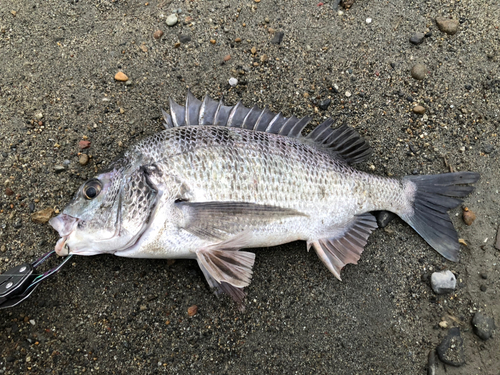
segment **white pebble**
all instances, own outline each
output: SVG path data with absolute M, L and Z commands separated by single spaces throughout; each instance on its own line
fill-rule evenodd
M 170 14 L 166 19 L 166 24 L 169 26 L 174 26 L 178 21 L 177 15 L 175 14 Z
M 434 272 L 431 276 L 431 286 L 436 294 L 443 294 L 451 292 L 456 289 L 456 279 L 454 274 L 448 270 L 438 272 Z
M 371 18 L 367 18 L 366 20 L 366 24 L 370 24 L 372 21 L 372 19 Z
M 29 320 L 29 321 L 31 325 L 35 325 L 35 320 L 31 319 L 33 320 Z
M 228 81 L 230 85 L 230 86 L 234 87 L 238 84 L 238 80 L 235 78 L 231 77 Z
M 345 94 L 346 97 L 351 97 L 351 95 L 352 95 L 350 91 L 346 91 Z
M 345 13 L 341 10 L 339 10 L 338 13 L 339 16 L 341 16 Z

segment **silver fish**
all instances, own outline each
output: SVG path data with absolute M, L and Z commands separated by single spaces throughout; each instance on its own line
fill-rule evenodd
M 240 102 L 231 108 L 206 96 L 201 103 L 189 91 L 185 107 L 170 100 L 170 114 L 164 113 L 166 130 L 144 139 L 111 164 L 108 169 L 82 185 L 62 214 L 50 220 L 50 224 L 61 236 L 55 251 L 62 256 L 69 254 L 88 255 L 111 253 L 118 256 L 138 258 L 196 258 L 210 286 L 241 303 L 244 296 L 243 288 L 250 284 L 255 254 L 239 249 L 272 246 L 298 240 L 306 241 L 333 274 L 340 279 L 340 271 L 348 263 L 357 263 L 370 234 L 378 226 L 372 211 L 384 210 L 395 213 L 417 231 L 432 247 L 449 260 L 457 261 L 459 248 L 458 236 L 446 211 L 463 202 L 457 198 L 467 196 L 474 188 L 468 185 L 480 179 L 478 173 L 466 172 L 421 176 L 409 176 L 398 179 L 380 177 L 355 170 L 351 165 L 366 160 L 372 150 L 354 129 L 344 126 L 332 129 L 333 120 L 329 119 L 317 127 L 305 138 L 301 133 L 311 119 L 286 118 L 267 109 L 246 108 Z

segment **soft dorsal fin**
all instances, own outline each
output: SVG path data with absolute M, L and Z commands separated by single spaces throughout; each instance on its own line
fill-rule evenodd
M 261 109 L 256 106 L 248 109 L 240 102 L 233 106 L 224 106 L 222 99 L 218 102 L 206 95 L 203 101 L 199 100 L 188 90 L 185 106 L 178 105 L 174 100 L 170 99 L 170 115 L 163 110 L 164 124 L 167 129 L 174 127 L 184 126 L 213 125 L 233 127 L 281 135 L 292 138 L 297 138 L 329 152 L 339 159 L 349 164 L 359 163 L 367 159 L 371 153 L 371 149 L 367 142 L 353 129 L 345 125 L 332 129 L 331 125 L 335 122 L 330 118 L 319 125 L 306 137 L 302 137 L 302 132 L 307 125 L 311 121 L 310 117 L 297 118 L 293 116 L 289 118 L 284 117 L 281 113 L 275 114 L 267 108 Z

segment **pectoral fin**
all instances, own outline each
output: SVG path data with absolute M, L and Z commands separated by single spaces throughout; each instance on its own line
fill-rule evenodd
M 292 209 L 269 205 L 265 205 L 245 202 L 239 202 L 226 201 L 222 202 L 180 202 L 176 203 L 177 207 L 182 210 L 184 217 L 183 229 L 202 238 L 213 239 L 220 239 L 227 238 L 228 234 L 235 233 L 263 226 L 276 221 L 282 220 L 296 216 L 308 216 L 298 211 Z

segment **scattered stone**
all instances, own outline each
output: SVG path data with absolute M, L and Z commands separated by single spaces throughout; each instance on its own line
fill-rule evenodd
M 252 47 L 251 49 L 251 53 L 255 55 L 257 51 L 257 48 L 256 47 Z
M 443 294 L 451 292 L 456 289 L 456 278 L 454 274 L 448 270 L 444 270 L 446 271 L 434 272 L 431 276 L 431 286 L 436 294 Z
M 331 99 L 323 99 L 318 105 L 318 107 L 322 110 L 327 110 L 331 103 Z
M 372 22 L 372 18 L 366 18 L 365 22 L 367 23 L 365 24 L 371 24 Z
M 235 42 L 239 43 L 243 40 L 242 39 L 238 37 L 239 38 L 235 38 Z
M 263 62 L 265 62 L 269 60 L 268 56 L 265 54 L 264 54 L 260 57 L 260 61 Z
M 31 219 L 34 223 L 43 224 L 47 223 L 52 216 L 54 212 L 53 208 L 50 208 L 50 207 L 34 213 L 31 215 Z
M 422 115 L 425 114 L 426 110 L 423 106 L 418 105 L 414 107 L 413 110 L 414 113 Z
M 468 207 L 464 207 L 463 210 L 463 220 L 465 224 L 469 226 L 472 225 L 472 224 L 476 218 L 476 217 L 475 213 L 471 211 Z
M 486 144 L 484 145 L 483 146 L 483 151 L 485 154 L 489 154 L 493 152 L 494 150 L 494 146 L 491 144 Z
M 5 190 L 5 194 L 9 196 L 13 195 L 14 193 L 14 192 L 11 188 L 7 187 Z
M 140 311 L 144 311 L 147 310 L 147 306 L 145 305 L 140 305 Z
M 164 34 L 162 30 L 159 30 L 155 31 L 153 35 L 154 39 L 159 40 L 163 35 Z
M 484 285 L 482 285 L 481 284 L 480 289 L 482 292 L 486 292 L 487 291 L 487 287 Z
M 191 41 L 191 37 L 190 35 L 180 34 L 179 35 L 179 42 L 183 44 L 187 43 Z
M 197 305 L 193 305 L 188 308 L 188 314 L 189 316 L 193 316 L 197 314 L 198 308 L 198 306 Z
M 41 120 L 44 116 L 42 112 L 37 112 L 34 117 L 35 117 L 36 120 Z
M 428 38 L 432 37 L 432 33 L 433 32 L 430 31 L 426 32 L 424 36 L 427 38 Z
M 126 75 L 122 72 L 117 72 L 115 75 L 114 79 L 117 81 L 124 82 L 128 80 L 128 76 Z
M 230 60 L 231 58 L 231 56 L 230 55 L 226 55 L 223 59 L 224 62 L 226 62 Z
M 272 44 L 281 44 L 282 41 L 284 36 L 284 32 L 275 32 L 273 39 L 271 41 Z
M 421 44 L 424 41 L 425 35 L 426 34 L 418 32 L 411 36 L 409 40 L 411 44 L 417 45 Z
M 345 94 L 346 97 L 351 97 L 352 95 L 350 91 L 346 91 Z
M 80 143 L 78 144 L 80 149 L 85 149 L 90 147 L 91 143 L 90 141 L 86 140 L 82 140 L 78 142 Z
M 435 375 L 436 369 L 436 359 L 435 350 L 431 350 L 428 354 L 427 373 L 429 375 Z
M 30 202 L 28 206 L 29 208 L 30 213 L 33 213 L 35 209 L 35 205 L 34 202 Z
M 439 322 L 439 325 L 440 327 L 445 329 L 449 327 L 447 326 L 449 326 L 447 321 L 443 320 L 444 321 Z
M 438 356 L 442 362 L 454 366 L 461 366 L 465 364 L 464 350 L 463 345 L 463 340 L 461 337 L 459 328 L 455 327 L 450 329 L 447 336 L 443 340 L 437 348 Z
M 89 158 L 87 154 L 81 154 L 79 157 L 79 161 L 80 165 L 84 166 L 88 163 L 89 159 Z
M 413 66 L 411 70 L 411 75 L 414 79 L 419 80 L 423 80 L 425 77 L 427 70 L 426 66 L 422 64 L 417 64 Z
M 230 85 L 230 86 L 234 87 L 238 84 L 238 80 L 235 78 L 231 77 L 228 81 Z
M 374 216 L 376 216 L 377 222 L 379 228 L 385 228 L 397 215 L 391 212 L 387 211 L 380 211 Z
M 475 334 L 483 340 L 487 340 L 492 337 L 493 330 L 495 330 L 495 326 L 494 319 L 490 317 L 486 316 L 481 313 L 477 312 L 474 316 L 472 322 L 473 329 Z
M 212 44 L 216 44 L 216 40 L 214 39 L 210 39 L 210 43 Z
M 54 171 L 57 173 L 59 173 L 65 171 L 66 168 L 62 165 L 55 165 L 54 167 Z
M 166 19 L 166 24 L 171 27 L 177 24 L 178 20 L 178 19 L 176 14 L 170 14 Z
M 449 35 L 453 35 L 457 32 L 459 24 L 459 21 L 457 20 L 444 17 L 436 17 L 435 21 L 440 31 L 449 34 Z
M 485 280 L 489 278 L 488 277 L 487 273 L 483 272 L 482 271 L 479 275 L 481 278 Z
M 22 227 L 22 223 L 21 219 L 17 219 L 15 223 L 14 222 L 13 226 L 15 229 L 20 229 Z

